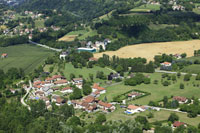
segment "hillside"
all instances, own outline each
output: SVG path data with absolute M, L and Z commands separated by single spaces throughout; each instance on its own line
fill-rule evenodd
M 101 1 L 97 0 L 61 0 L 63 1 L 57 0 L 25 0 L 19 7 L 18 5 L 18 9 L 35 10 L 41 11 L 42 10 L 56 10 L 60 12 L 68 12 L 75 16 L 79 18 L 93 18 L 107 13 L 115 8 L 117 8 L 126 3 L 126 1 L 114 0 L 105 0 Z
M 148 61 L 153 60 L 155 55 L 159 55 L 163 53 L 170 54 L 176 54 L 176 53 L 180 54 L 186 52 L 188 57 L 189 57 L 193 56 L 194 50 L 200 49 L 200 40 L 194 40 L 192 41 L 182 41 L 172 42 L 154 43 L 147 43 L 135 45 L 127 46 L 120 49 L 116 51 L 111 51 L 99 53 L 94 54 L 95 57 L 98 58 L 105 54 L 109 55 L 110 57 L 114 55 L 118 56 L 122 58 L 129 58 L 140 57 L 147 58 Z

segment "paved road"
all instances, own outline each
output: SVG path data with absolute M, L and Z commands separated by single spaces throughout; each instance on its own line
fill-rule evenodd
M 155 72 L 160 73 L 164 73 L 173 74 L 177 74 L 178 72 L 167 71 L 161 70 L 156 69 Z M 185 75 L 189 73 L 185 73 L 181 72 L 181 75 Z M 192 76 L 197 76 L 197 74 L 192 74 Z
M 29 110 L 31 110 L 30 106 L 26 104 L 24 100 L 29 93 L 32 88 L 32 84 L 30 80 L 29 81 L 29 86 L 30 84 L 29 88 L 24 89 L 26 90 L 26 95 L 25 93 L 24 97 L 21 98 L 21 102 L 24 106 L 28 107 Z
M 158 107 L 151 106 L 145 105 L 145 106 L 153 108 L 157 108 L 161 110 L 163 110 L 175 112 L 187 114 L 187 112 L 180 111 L 178 107 L 178 109 L 171 109 Z M 200 115 L 196 115 L 199 116 L 200 116 Z
M 29 43 L 34 44 L 38 46 L 46 48 L 57 52 L 61 52 L 62 50 L 63 49 L 58 49 L 54 48 L 41 44 L 34 42 L 30 40 L 29 39 Z

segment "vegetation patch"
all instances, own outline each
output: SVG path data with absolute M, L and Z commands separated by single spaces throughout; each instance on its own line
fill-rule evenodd
M 8 54 L 7 58 L 1 59 L 0 60 L 0 68 L 6 71 L 10 68 L 14 67 L 17 68 L 21 68 L 26 72 L 24 73 L 28 73 L 32 71 L 40 65 L 43 64 L 46 58 L 53 55 L 55 53 L 51 51 L 46 49 L 28 44 L 23 44 L 21 45 L 12 46 L 6 47 L 0 47 L 0 54 L 5 53 L 6 53 Z

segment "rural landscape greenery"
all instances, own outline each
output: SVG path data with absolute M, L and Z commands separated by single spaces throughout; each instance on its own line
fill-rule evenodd
M 120 133 L 200 133 L 200 0 L 9 0 L 0 0 L 0 133 L 44 133 L 48 132 L 53 133 L 83 133 L 87 132 Z

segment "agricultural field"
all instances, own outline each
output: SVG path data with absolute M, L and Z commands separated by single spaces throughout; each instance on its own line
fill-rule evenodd
M 0 68 L 6 71 L 10 68 L 13 67 L 20 68 L 24 69 L 25 73 L 28 73 L 32 71 L 37 67 L 42 64 L 43 64 L 44 60 L 48 57 L 54 55 L 54 52 L 51 51 L 46 49 L 28 44 L 20 44 L 22 45 L 18 45 L 6 47 L 0 47 L 0 55 L 3 53 L 7 53 L 8 55 L 8 57 L 4 59 L 0 59 Z
M 94 54 L 94 58 L 95 56 L 97 58 L 102 57 L 103 54 L 107 54 L 107 55 L 111 56 L 115 55 L 122 58 L 128 58 L 141 57 L 145 58 L 149 61 L 153 60 L 155 55 L 159 55 L 164 53 L 169 54 L 177 54 L 186 53 L 187 55 L 187 57 L 189 57 L 193 56 L 194 52 L 194 50 L 196 50 L 200 49 L 200 40 L 193 40 L 189 41 L 183 41 L 169 42 L 151 43 L 147 43 L 135 45 L 132 45 L 124 47 L 116 51 L 110 51 L 99 53 Z
M 74 41 L 74 40 L 77 36 L 79 40 L 83 40 L 90 36 L 90 37 L 96 35 L 97 35 L 97 31 L 93 30 L 89 28 L 86 30 L 81 30 L 69 32 L 69 33 L 59 39 L 59 41 L 66 41 L 67 42 Z
M 146 105 L 150 102 L 148 101 L 158 101 L 162 100 L 164 96 L 168 96 L 169 98 L 172 96 L 182 96 L 190 98 L 193 96 L 198 97 L 200 97 L 200 87 L 194 87 L 193 84 L 199 84 L 199 81 L 196 81 L 194 76 L 191 79 L 191 81 L 184 82 L 183 80 L 183 76 L 181 76 L 179 80 L 177 77 L 177 82 L 173 83 L 170 79 L 171 83 L 171 85 L 167 86 L 163 86 L 161 83 L 161 73 L 155 73 L 151 74 L 147 74 L 145 75 L 149 75 L 151 79 L 151 84 L 143 84 L 135 86 L 127 86 L 122 83 L 119 85 L 111 86 L 106 88 L 106 94 L 101 95 L 100 98 L 101 99 L 103 100 L 106 95 L 108 101 L 112 101 L 115 96 L 119 95 L 134 89 L 137 90 L 138 90 L 151 93 L 152 94 L 129 102 L 131 104 L 137 104 Z M 185 89 L 179 89 L 180 83 L 184 83 L 185 87 Z M 154 84 L 153 82 L 154 80 L 158 80 L 158 84 Z
M 144 4 L 146 5 L 142 5 L 138 7 L 134 8 L 129 11 L 133 12 L 148 12 L 153 11 L 160 10 L 160 5 Z

